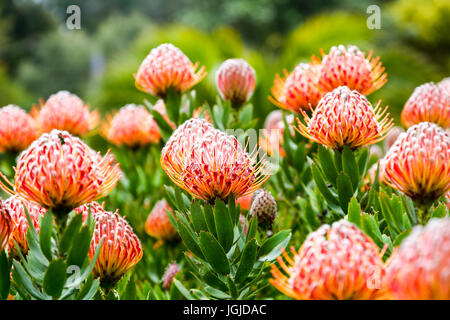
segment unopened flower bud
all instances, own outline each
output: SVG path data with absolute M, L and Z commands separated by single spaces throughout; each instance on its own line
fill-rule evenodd
M 250 215 L 253 216 L 258 215 L 258 222 L 260 226 L 265 229 L 270 229 L 273 223 L 277 216 L 277 206 L 276 202 L 271 193 L 263 189 L 260 189 L 255 192 L 254 196 L 250 210 Z

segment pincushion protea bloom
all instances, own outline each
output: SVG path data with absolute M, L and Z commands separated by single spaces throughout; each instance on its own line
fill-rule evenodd
M 0 152 L 10 151 L 17 152 L 26 148 L 36 139 L 38 134 L 36 124 L 33 118 L 22 109 L 20 107 L 13 105 L 9 105 L 4 107 L 0 108 Z
M 297 253 L 292 246 L 293 259 L 285 252 L 277 260 L 284 273 L 273 264 L 271 272 L 274 278 L 270 280 L 271 284 L 286 295 L 299 300 L 347 300 L 351 299 L 358 300 L 381 299 L 386 295 L 381 285 L 381 280 L 385 272 L 381 257 L 383 255 L 373 241 L 354 225 L 344 219 L 334 223 L 331 227 L 327 224 L 323 225 L 317 230 L 309 235 Z
M 285 151 L 282 146 L 284 140 L 283 135 L 285 127 L 283 120 L 283 113 L 279 110 L 275 110 L 270 113 L 267 117 L 265 123 L 264 129 L 262 129 L 261 134 L 259 138 L 259 144 L 263 150 L 267 152 L 271 156 L 277 152 L 281 157 L 285 157 Z M 289 128 L 293 137 L 294 131 L 291 126 L 294 121 L 294 116 L 289 114 L 286 118 Z
M 99 153 L 95 152 L 78 138 L 72 136 L 66 131 L 53 130 L 49 133 L 46 133 L 32 143 L 30 147 L 22 153 L 18 160 L 15 170 L 15 185 L 11 185 L 14 190 L 0 181 L 0 187 L 10 194 L 16 193 L 27 200 L 33 201 L 44 207 L 67 211 L 104 196 L 112 190 L 121 176 L 119 165 L 114 163 L 114 157 L 108 153 L 102 158 Z
M 423 203 L 436 200 L 450 190 L 450 133 L 435 124 L 427 122 L 423 122 L 408 129 L 406 133 L 401 134 L 382 160 L 380 169 L 383 174 L 383 181 L 390 186 L 401 191 L 405 194 L 413 199 Z
M 171 88 L 178 92 L 183 92 L 190 89 L 199 82 L 206 76 L 205 67 L 202 67 L 197 71 L 199 64 L 193 64 L 183 52 L 172 44 L 162 44 L 156 48 L 152 49 L 140 66 L 138 72 L 134 76 L 136 80 L 135 85 L 140 90 L 162 98 L 166 96 L 167 91 Z
M 351 45 L 348 46 L 340 45 L 332 47 L 326 56 L 322 50 L 322 57 L 320 73 L 318 81 L 318 86 L 322 92 L 328 92 L 340 86 L 346 86 L 353 90 L 356 90 L 362 94 L 367 95 L 381 88 L 387 81 L 387 76 L 384 72 L 385 68 L 383 67 L 379 57 L 372 59 L 372 50 L 367 57 L 358 47 Z
M 153 208 L 146 221 L 145 226 L 145 230 L 147 234 L 159 240 L 167 241 L 171 241 L 177 238 L 178 235 L 174 227 L 170 221 L 168 216 L 167 211 L 172 212 L 172 209 L 169 205 L 165 199 L 158 201 Z
M 422 85 L 416 88 L 406 103 L 402 111 L 401 116 L 402 124 L 407 127 L 423 122 L 432 122 L 439 125 L 445 129 L 450 127 L 450 93 L 447 93 L 443 86 L 431 82 Z
M 318 63 L 299 63 L 290 74 L 284 69 L 285 78 L 281 78 L 277 73 L 274 83 L 272 90 L 271 90 L 273 97 L 269 96 L 269 100 L 274 104 L 279 107 L 296 113 L 303 109 L 308 110 L 315 107 L 320 100 L 322 94 L 317 87 L 318 78 L 321 67 Z
M 102 131 L 107 140 L 116 145 L 125 145 L 132 148 L 135 147 L 141 147 L 151 143 L 159 142 L 161 135 L 158 125 L 145 107 L 132 104 L 128 104 L 121 108 L 113 117 L 109 116 L 102 128 Z
M 35 108 L 32 112 L 39 123 L 41 133 L 49 132 L 54 129 L 63 130 L 67 131 L 73 135 L 80 136 L 95 128 L 99 122 L 99 115 L 97 111 L 90 112 L 89 105 L 86 105 L 78 96 L 67 91 L 59 91 L 58 93 L 52 94 L 44 104 L 41 103 L 41 107 L 39 111 Z
M 171 285 L 175 276 L 181 271 L 177 264 L 174 261 L 173 263 L 169 265 L 169 266 L 165 272 L 162 279 L 164 289 L 169 290 L 170 290 Z
M 94 275 L 100 278 L 102 284 L 115 284 L 126 272 L 140 261 L 143 255 L 141 243 L 126 220 L 116 212 L 110 212 L 102 209 L 97 211 L 93 215 L 95 222 L 95 228 L 89 251 L 90 260 L 92 259 L 101 241 L 102 241 L 99 255 L 93 270 Z
M 8 211 L 4 208 L 3 202 L 0 198 L 0 254 L 8 244 L 12 230 L 12 224 L 11 217 Z
M 335 89 L 324 96 L 310 118 L 303 110 L 302 112 L 306 122 L 306 126 L 298 119 L 298 132 L 307 138 L 331 148 L 340 150 L 345 146 L 355 149 L 376 143 L 384 139 L 386 135 L 393 125 L 393 119 L 389 120 L 389 113 L 386 113 L 387 107 L 384 109 L 380 109 L 380 101 L 374 109 L 369 101 L 361 94 L 355 90 L 351 90 L 347 87 L 343 86 Z
M 229 59 L 221 64 L 216 74 L 216 84 L 220 94 L 224 100 L 230 101 L 234 104 L 240 105 L 248 101 L 253 93 L 255 86 L 255 71 L 244 59 Z
M 431 219 L 426 226 L 416 226 L 408 237 L 404 239 L 399 248 L 395 251 L 387 262 L 386 275 L 384 281 L 394 299 L 419 300 L 450 300 L 450 218 Z
M 46 212 L 44 208 L 32 202 L 25 200 L 18 196 L 12 196 L 3 202 L 3 207 L 9 214 L 11 218 L 11 236 L 8 245 L 9 250 L 16 250 L 14 242 L 16 242 L 19 247 L 21 252 L 24 254 L 28 252 L 28 246 L 26 236 L 29 225 L 25 211 L 25 207 L 38 234 L 40 229 L 40 218 L 44 216 Z
M 161 166 L 173 182 L 190 193 L 194 197 L 211 202 L 218 198 L 224 200 L 231 194 L 236 198 L 252 193 L 270 177 L 269 173 L 271 169 L 268 162 L 264 159 L 256 161 L 257 149 L 251 156 L 245 151 L 236 138 L 216 129 L 204 119 L 197 118 L 188 120 L 174 132 L 162 151 L 161 158 Z
M 240 209 L 247 210 L 251 210 L 250 209 L 254 193 L 252 193 L 241 197 L 235 200 L 236 205 L 238 205 L 239 203 Z

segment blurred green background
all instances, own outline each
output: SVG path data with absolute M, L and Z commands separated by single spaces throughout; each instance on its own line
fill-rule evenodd
M 397 119 L 403 105 L 416 86 L 429 81 L 438 81 L 450 74 L 450 0 L 421 1 L 417 0 L 378 1 L 372 0 L 349 1 L 329 0 L 306 1 L 292 0 L 106 0 L 102 1 L 46 0 L 2 0 L 0 4 L 0 105 L 15 103 L 27 109 L 40 98 L 46 99 L 50 94 L 63 89 L 73 92 L 104 113 L 130 103 L 141 103 L 148 96 L 135 89 L 133 75 L 150 49 L 164 42 L 171 42 L 185 52 L 193 62 L 198 61 L 207 68 L 209 75 L 197 88 L 201 101 L 213 102 L 217 93 L 214 82 L 215 71 L 224 59 L 243 56 L 257 71 L 257 88 L 252 100 L 261 119 L 275 107 L 267 100 L 275 74 L 286 68 L 290 70 L 299 62 L 308 60 L 312 54 L 318 55 L 321 47 L 327 52 L 331 46 L 341 44 L 354 44 L 366 51 L 373 49 L 375 56 L 380 56 L 388 74 L 388 83 L 380 90 L 368 98 L 374 102 L 381 98 L 384 105 L 388 104 Z M 81 30 L 69 30 L 66 26 L 67 6 L 77 4 L 81 10 Z M 370 30 L 365 23 L 368 17 L 367 6 L 377 4 L 381 9 L 381 30 Z

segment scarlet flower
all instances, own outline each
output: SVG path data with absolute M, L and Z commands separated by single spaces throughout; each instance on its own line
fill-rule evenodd
M 147 234 L 159 240 L 167 241 L 171 241 L 177 238 L 178 235 L 174 227 L 170 221 L 168 216 L 167 211 L 172 212 L 172 209 L 169 205 L 164 199 L 157 202 L 153 208 L 146 221 L 145 226 L 145 230 Z
M 128 222 L 116 212 L 110 212 L 103 210 L 97 210 L 93 217 L 95 221 L 95 228 L 89 251 L 90 259 L 92 259 L 102 239 L 102 241 L 99 255 L 93 270 L 94 276 L 99 277 L 102 283 L 114 284 L 131 268 L 139 262 L 143 256 L 143 252 L 141 244 Z
M 277 152 L 281 157 L 285 157 L 285 151 L 282 146 L 284 140 L 283 135 L 285 127 L 283 120 L 283 113 L 279 110 L 275 110 L 270 113 L 267 117 L 265 123 L 264 129 L 262 129 L 262 133 L 259 139 L 259 144 L 263 150 L 267 152 L 269 155 L 273 155 Z M 294 131 L 291 126 L 294 121 L 294 115 L 289 115 L 285 118 L 289 126 L 292 136 L 294 135 Z
M 161 135 L 158 125 L 145 107 L 132 104 L 128 104 L 121 108 L 113 117 L 109 116 L 106 123 L 103 126 L 102 130 L 107 140 L 116 145 L 125 145 L 128 147 L 141 147 L 151 143 L 159 142 Z
M 11 217 L 8 212 L 4 207 L 2 200 L 0 198 L 0 253 L 7 246 L 12 232 L 12 224 Z
M 17 193 L 26 200 L 33 201 L 47 208 L 70 210 L 83 204 L 105 196 L 114 188 L 121 175 L 119 165 L 114 163 L 114 157 L 108 153 L 103 157 L 94 151 L 79 139 L 72 136 L 66 131 L 53 130 L 49 133 L 46 133 L 32 143 L 30 147 L 22 153 L 17 162 L 15 170 L 15 185 L 11 185 L 13 190 L 0 181 L 0 188 L 11 194 Z
M 173 88 L 178 92 L 183 92 L 190 89 L 199 82 L 206 76 L 205 67 L 201 67 L 197 72 L 198 63 L 193 64 L 183 52 L 172 44 L 162 44 L 156 48 L 152 49 L 140 66 L 137 74 L 133 76 L 136 78 L 135 85 L 140 90 L 164 99 L 169 88 Z
M 277 73 L 274 83 L 272 90 L 271 90 L 273 97 L 269 96 L 269 100 L 278 107 L 294 112 L 300 112 L 300 110 L 308 110 L 315 107 L 318 103 L 322 95 L 317 86 L 317 82 L 321 67 L 320 64 L 314 63 L 299 63 L 291 73 L 289 73 L 284 69 L 285 78 L 281 78 Z
M 235 200 L 237 206 L 239 204 L 241 209 L 249 211 L 250 209 L 254 193 L 250 193 L 252 194 L 248 194 L 245 196 L 243 196 Z
M 41 133 L 45 133 L 55 129 L 67 131 L 73 135 L 80 136 L 95 128 L 99 122 L 99 115 L 97 111 L 90 112 L 89 105 L 86 105 L 78 96 L 67 91 L 60 91 L 55 94 L 52 94 L 44 104 L 41 103 L 40 110 L 34 109 L 32 112 L 34 113 L 40 127 Z
M 216 74 L 216 84 L 220 94 L 224 100 L 227 100 L 240 105 L 248 101 L 253 93 L 255 86 L 255 71 L 244 59 L 229 59 L 221 64 Z
M 409 236 L 405 238 L 398 249 L 397 248 L 387 263 L 385 282 L 394 299 L 419 300 L 450 300 L 450 219 L 448 218 L 430 220 L 426 226 L 418 226 L 414 227 Z
M 369 101 L 361 94 L 355 90 L 351 90 L 347 87 L 343 86 L 335 89 L 324 96 L 310 118 L 303 110 L 306 126 L 297 119 L 298 125 L 297 131 L 307 138 L 331 148 L 340 150 L 345 146 L 355 149 L 367 146 L 383 140 L 393 125 L 393 120 L 388 119 L 387 107 L 383 110 L 380 108 L 381 100 L 374 109 Z
M 37 232 L 39 233 L 40 227 L 40 223 L 39 219 L 45 215 L 46 209 L 32 202 L 25 200 L 18 196 L 12 196 L 3 202 L 3 207 L 9 214 L 11 218 L 11 236 L 8 245 L 8 249 L 15 251 L 15 247 L 14 242 L 16 242 L 23 254 L 27 253 L 29 248 L 26 237 L 29 225 L 28 222 L 24 207 L 25 207 Z
M 236 198 L 252 193 L 270 177 L 269 173 L 270 169 L 269 164 L 265 159 L 256 162 L 256 152 L 250 155 L 244 150 L 236 138 L 216 129 L 204 119 L 196 118 L 187 121 L 174 132 L 162 151 L 161 158 L 161 165 L 169 177 L 175 184 L 189 192 L 194 197 L 212 202 L 218 198 L 225 200 L 231 193 Z
M 271 272 L 274 278 L 269 282 L 283 293 L 297 300 L 347 300 L 351 299 L 358 300 L 381 299 L 386 295 L 380 283 L 385 272 L 381 257 L 383 255 L 373 241 L 354 225 L 344 219 L 334 223 L 331 227 L 327 224 L 323 225 L 317 230 L 309 235 L 297 253 L 292 246 L 293 259 L 285 252 L 277 259 L 282 271 L 273 264 Z
M 402 124 L 407 127 L 423 122 L 432 122 L 437 124 L 445 129 L 450 127 L 450 92 L 447 92 L 442 85 L 438 85 L 431 82 L 422 85 L 416 88 L 406 103 L 402 111 L 401 116 Z
M 427 122 L 423 122 L 408 129 L 406 133 L 402 133 L 387 153 L 385 157 L 381 162 L 381 169 L 384 182 L 390 186 L 401 191 L 414 200 L 419 200 L 423 202 L 433 201 L 443 195 L 450 190 L 450 133 L 435 124 Z
M 10 105 L 0 108 L 0 152 L 12 151 L 17 152 L 27 148 L 37 137 L 37 128 L 35 122 L 32 117 L 19 107 L 14 105 Z
M 387 76 L 384 72 L 385 68 L 383 67 L 379 57 L 372 59 L 372 50 L 367 57 L 357 46 L 350 45 L 348 46 L 340 45 L 332 47 L 326 56 L 322 50 L 322 59 L 319 79 L 318 80 L 318 87 L 325 93 L 331 91 L 336 88 L 342 86 L 347 86 L 352 90 L 356 90 L 362 94 L 367 95 L 381 88 L 387 81 Z

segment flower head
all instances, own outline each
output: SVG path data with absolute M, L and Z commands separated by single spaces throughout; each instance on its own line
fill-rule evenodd
M 444 90 L 444 91 L 446 94 L 450 96 L 450 77 L 448 77 L 443 79 L 437 84 Z
M 236 138 L 216 129 L 204 119 L 197 118 L 188 120 L 174 132 L 162 151 L 161 158 L 161 166 L 173 182 L 190 193 L 194 197 L 212 202 L 217 198 L 225 200 L 231 193 L 236 198 L 246 195 L 254 191 L 270 177 L 269 173 L 270 169 L 269 163 L 264 159 L 256 162 L 256 152 L 250 156 L 243 148 Z
M 387 153 L 381 163 L 380 171 L 382 171 L 383 181 L 392 187 L 401 191 L 414 200 L 425 202 L 433 201 L 446 193 L 450 188 L 450 133 L 435 124 L 427 122 L 423 122 L 408 129 L 406 133 L 402 133 Z
M 168 90 L 172 88 L 179 92 L 183 92 L 188 90 L 202 80 L 206 75 L 204 66 L 197 70 L 199 63 L 193 64 L 183 52 L 172 44 L 162 44 L 156 48 L 152 49 L 139 68 L 138 72 L 135 76 L 135 85 L 140 90 L 162 98 L 164 98 Z
M 21 151 L 30 145 L 37 137 L 37 128 L 34 119 L 18 106 L 13 105 L 10 105 L 0 108 L 0 152 L 11 151 L 17 152 Z
M 298 252 L 291 248 L 294 258 L 289 257 L 287 253 L 283 251 L 283 256 L 287 263 L 283 260 L 281 256 L 277 259 L 280 266 L 287 276 L 273 264 L 271 273 L 274 278 L 270 282 L 279 290 L 290 297 L 300 300 L 327 300 L 334 299 L 343 300 L 352 299 L 356 300 L 379 299 L 383 298 L 385 293 L 381 286 L 381 280 L 384 275 L 384 267 L 379 249 L 372 240 L 354 225 L 344 219 L 334 223 L 331 227 L 327 224 L 323 225 L 317 230 L 309 235 Z
M 282 146 L 284 140 L 283 136 L 285 128 L 282 111 L 276 110 L 270 113 L 267 117 L 265 123 L 264 129 L 262 129 L 261 135 L 259 139 L 259 144 L 263 150 L 267 152 L 270 155 L 274 155 L 277 151 L 280 156 L 285 157 L 285 151 Z M 294 116 L 289 114 L 286 118 L 292 137 L 295 133 L 291 125 L 294 123 Z
M 320 74 L 318 82 L 319 89 L 324 92 L 328 92 L 340 86 L 347 86 L 352 90 L 356 90 L 362 94 L 367 95 L 381 88 L 387 81 L 387 76 L 384 72 L 385 68 L 381 64 L 379 57 L 372 59 L 372 50 L 367 57 L 356 46 L 350 45 L 346 47 L 342 45 L 332 47 L 327 55 L 322 52 L 322 58 Z
M 450 300 L 450 218 L 431 219 L 426 226 L 416 226 L 408 237 L 404 239 L 397 251 L 393 253 L 387 264 L 385 282 L 394 299 L 421 300 Z
M 17 193 L 26 200 L 33 201 L 46 208 L 71 209 L 104 196 L 112 190 L 121 176 L 119 165 L 114 163 L 114 157 L 109 153 L 103 157 L 94 151 L 79 139 L 72 136 L 66 131 L 53 130 L 49 133 L 46 133 L 32 143 L 30 147 L 22 153 L 18 160 L 15 170 L 15 180 L 14 191 L 0 181 L 0 186 L 7 192 L 11 194 Z
M 40 127 L 41 133 L 49 132 L 54 129 L 63 130 L 67 131 L 73 135 L 80 136 L 95 128 L 99 122 L 99 115 L 97 111 L 90 112 L 89 105 L 86 105 L 78 96 L 67 91 L 60 91 L 55 94 L 52 94 L 48 99 L 41 107 L 39 111 L 35 110 L 33 111 Z
M 144 106 L 138 106 L 134 104 L 128 104 L 120 109 L 112 118 L 110 117 L 104 125 L 102 129 L 104 135 L 110 142 L 116 145 L 125 145 L 129 147 L 139 147 L 147 145 L 147 144 L 159 142 L 161 135 L 158 125 L 148 111 Z
M 126 220 L 116 212 L 111 212 L 103 210 L 99 210 L 93 215 L 95 222 L 95 228 L 93 237 L 91 243 L 89 253 L 90 259 L 93 258 L 101 240 L 102 241 L 99 255 L 93 270 L 94 275 L 100 278 L 102 282 L 109 283 L 114 283 L 120 279 L 126 272 L 140 261 L 143 255 L 141 243 Z
M 401 114 L 401 119 L 404 126 L 408 127 L 421 122 L 432 122 L 439 125 L 445 129 L 450 127 L 450 92 L 446 92 L 443 86 L 431 82 L 422 85 L 416 88 L 406 103 Z
M 164 274 L 162 279 L 163 281 L 163 285 L 164 289 L 169 290 L 170 290 L 171 285 L 175 276 L 181 271 L 177 264 L 174 262 L 169 265 Z
M 147 234 L 159 240 L 167 241 L 171 241 L 177 238 L 178 236 L 177 232 L 174 227 L 170 221 L 168 216 L 167 211 L 172 212 L 172 209 L 169 205 L 164 199 L 157 202 L 153 208 L 146 221 L 145 226 L 145 230 Z
M 11 217 L 9 213 L 5 208 L 3 204 L 3 202 L 0 198 L 0 253 L 7 246 L 12 232 L 12 224 Z
M 273 96 L 268 99 L 277 106 L 284 109 L 294 112 L 300 112 L 300 110 L 307 110 L 316 107 L 322 95 L 317 86 L 317 82 L 321 67 L 320 64 L 314 63 L 299 63 L 290 74 L 284 69 L 285 77 L 283 78 L 277 74 L 275 79 L 273 87 L 271 91 Z
M 46 209 L 32 202 L 25 200 L 18 196 L 12 196 L 3 202 L 3 207 L 9 214 L 11 218 L 11 237 L 8 244 L 9 250 L 15 251 L 15 247 L 14 242 L 16 242 L 23 254 L 27 253 L 29 248 L 26 237 L 29 225 L 25 211 L 25 207 L 29 215 L 31 220 L 37 232 L 39 233 L 40 227 L 40 218 L 45 215 Z
M 244 59 L 229 59 L 221 64 L 216 74 L 216 84 L 220 94 L 224 99 L 240 105 L 248 101 L 253 93 L 255 86 L 255 71 Z
M 355 90 L 351 90 L 345 87 L 339 87 L 328 93 L 320 100 L 319 104 L 312 114 L 311 118 L 302 112 L 306 122 L 306 126 L 297 119 L 298 123 L 298 132 L 307 138 L 331 148 L 340 150 L 345 146 L 355 149 L 370 145 L 378 142 L 385 138 L 386 134 L 393 127 L 393 120 L 388 119 L 389 114 L 386 114 L 387 106 L 383 111 L 380 107 L 380 101 L 374 109 L 369 101 L 361 94 Z
M 274 222 L 277 216 L 278 209 L 277 208 L 277 204 L 274 198 L 271 193 L 264 189 L 258 189 L 254 194 L 254 195 L 250 210 L 250 216 L 258 216 L 258 223 L 262 228 L 267 229 L 271 229 Z

